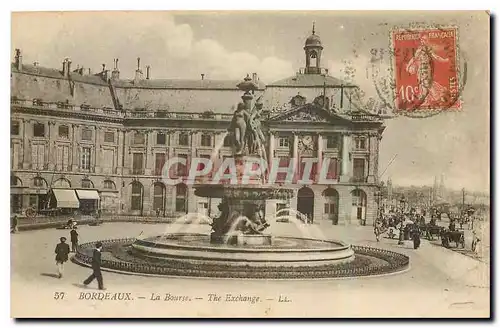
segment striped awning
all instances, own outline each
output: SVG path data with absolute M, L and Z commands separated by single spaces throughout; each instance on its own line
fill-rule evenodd
M 56 199 L 58 208 L 78 208 L 80 207 L 80 203 L 78 199 L 74 190 L 72 189 L 52 189 L 52 191 Z

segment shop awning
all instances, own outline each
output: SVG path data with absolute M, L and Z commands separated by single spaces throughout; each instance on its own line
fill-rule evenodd
M 56 199 L 58 208 L 79 208 L 80 206 L 79 200 L 76 196 L 75 191 L 71 189 L 52 189 L 52 191 Z
M 99 200 L 100 198 L 98 192 L 95 190 L 85 190 L 77 189 L 76 192 L 78 196 L 79 199 L 94 200 Z

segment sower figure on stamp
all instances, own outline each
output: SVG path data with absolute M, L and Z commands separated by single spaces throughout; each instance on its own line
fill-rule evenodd
M 70 249 L 68 244 L 66 244 L 66 240 L 65 236 L 60 238 L 60 243 L 56 245 L 55 251 L 56 255 L 55 259 L 58 270 L 58 278 L 62 278 L 64 270 L 64 263 L 69 260 L 68 259 L 68 254 L 70 253 Z
M 96 278 L 98 283 L 98 287 L 101 291 L 105 289 L 103 285 L 103 279 L 101 271 L 101 257 L 102 243 L 100 242 L 96 242 L 95 247 L 93 251 L 92 261 L 92 265 L 93 273 L 83 282 L 84 286 L 90 284 Z

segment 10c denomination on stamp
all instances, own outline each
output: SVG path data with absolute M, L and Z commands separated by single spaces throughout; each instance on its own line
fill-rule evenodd
M 396 112 L 428 111 L 438 111 L 461 108 L 459 85 L 457 38 L 457 28 L 452 27 L 448 28 L 408 29 L 392 31 L 391 39 L 394 53 L 393 62 L 393 68 L 395 84 L 395 106 Z

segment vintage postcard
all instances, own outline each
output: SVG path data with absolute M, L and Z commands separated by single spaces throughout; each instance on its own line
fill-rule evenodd
M 173 318 L 276 318 L 466 318 L 490 318 L 490 14 L 486 11 L 444 12 L 328 11 L 146 12 L 12 12 L 12 29 L 10 109 L 11 316 L 17 318 Z

